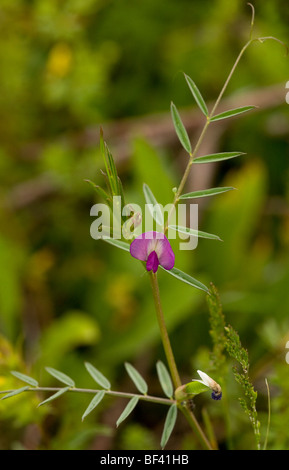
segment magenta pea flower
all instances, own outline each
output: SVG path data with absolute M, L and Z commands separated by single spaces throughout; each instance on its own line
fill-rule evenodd
M 168 240 L 164 234 L 159 232 L 149 231 L 151 232 L 146 232 L 140 235 L 131 243 L 130 248 L 130 252 L 133 257 L 139 260 L 146 262 L 146 267 L 147 271 L 153 271 L 154 274 L 157 270 L 160 264 L 164 269 L 169 270 L 173 268 L 175 260 L 175 256 L 170 244 Z

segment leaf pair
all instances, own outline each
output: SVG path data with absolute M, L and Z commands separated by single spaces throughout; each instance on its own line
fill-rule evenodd
M 177 416 L 177 406 L 174 402 L 169 408 L 164 425 L 161 440 L 161 447 L 164 448 L 168 441 L 174 428 Z M 164 364 L 159 360 L 156 365 L 158 377 L 162 388 L 165 394 L 168 398 L 172 398 L 174 392 L 172 383 L 171 378 Z M 148 389 L 146 382 L 136 369 L 130 364 L 126 362 L 125 367 L 130 377 L 138 389 L 141 393 L 146 394 Z M 139 397 L 135 396 L 130 400 L 122 413 L 117 421 L 117 426 L 126 419 L 129 414 L 133 411 L 139 400 Z
M 86 362 L 85 366 L 87 370 L 91 376 L 95 381 L 97 383 L 105 389 L 97 392 L 93 398 L 82 416 L 82 421 L 90 413 L 92 412 L 105 396 L 105 392 L 111 388 L 111 385 L 108 379 L 97 369 L 91 364 Z M 125 367 L 129 375 L 135 384 L 137 388 L 142 394 L 146 394 L 148 389 L 147 384 L 143 378 L 135 368 L 129 363 L 125 363 Z M 117 421 L 116 425 L 119 426 L 120 423 L 125 420 L 128 416 L 133 410 L 137 404 L 139 400 L 139 396 L 135 396 L 131 398 L 131 399 Z
M 85 362 L 85 366 L 87 370 L 95 382 L 99 385 L 105 389 L 96 393 L 89 404 L 82 416 L 82 421 L 84 420 L 86 416 L 92 412 L 102 400 L 103 399 L 105 395 L 105 391 L 110 389 L 111 385 L 108 379 L 97 369 L 91 364 L 87 362 Z
M 54 377 L 63 383 L 67 385 L 67 387 L 64 387 L 48 398 L 40 403 L 38 406 L 41 406 L 59 397 L 68 391 L 75 387 L 75 382 L 68 376 L 62 372 L 50 367 L 46 367 L 47 372 Z M 86 368 L 95 381 L 104 388 L 109 390 L 110 384 L 104 375 L 93 366 L 89 363 L 85 363 Z M 105 394 L 105 390 L 96 393 L 89 405 L 82 416 L 82 421 L 100 402 Z
M 75 382 L 67 375 L 55 369 L 50 367 L 45 367 L 46 371 L 51 375 L 61 382 L 67 385 L 67 386 L 61 389 L 54 394 L 49 397 L 45 400 L 38 404 L 38 408 L 39 407 L 52 401 L 59 397 L 75 386 Z
M 158 377 L 163 390 L 166 396 L 171 399 L 173 395 L 174 390 L 170 376 L 164 364 L 159 360 L 156 365 Z M 148 386 L 146 382 L 139 372 L 130 363 L 126 362 L 125 365 L 126 370 L 131 379 L 140 393 L 146 395 L 148 390 Z M 119 426 L 129 415 L 134 409 L 138 402 L 141 397 L 135 396 L 130 399 L 130 400 L 118 419 L 116 425 Z
M 53 368 L 47 367 L 46 369 L 48 373 L 67 385 L 67 386 L 58 391 L 47 399 L 41 402 L 38 406 L 42 405 L 53 400 L 63 394 L 71 388 L 75 387 L 75 384 L 73 380 L 65 374 Z M 11 371 L 11 374 L 22 381 L 29 384 L 32 387 L 38 387 L 38 382 L 33 378 L 25 374 L 21 373 L 17 371 Z M 3 399 L 11 397 L 31 388 L 27 386 L 19 389 L 14 390 L 1 398 Z
M 126 362 L 125 365 L 126 370 L 131 379 L 134 383 L 137 389 L 144 395 L 146 395 L 148 390 L 148 386 L 145 380 L 144 379 L 136 369 L 130 363 Z M 139 396 L 133 396 L 129 401 L 125 408 L 119 417 L 116 423 L 117 428 L 128 416 L 129 416 L 136 406 L 139 401 Z
M 53 376 L 61 382 L 67 385 L 67 386 L 59 390 L 54 394 L 39 404 L 38 407 L 51 401 L 57 398 L 69 390 L 75 387 L 75 383 L 70 377 L 63 373 L 55 369 L 49 367 L 45 367 L 48 373 Z M 38 382 L 33 378 L 25 374 L 21 373 L 17 371 L 12 371 L 11 374 L 22 381 L 29 384 L 32 387 L 38 387 Z M 31 389 L 28 385 L 19 389 L 14 390 L 7 394 L 3 397 L 1 399 L 9 398 L 16 395 L 28 390 Z
M 166 396 L 171 399 L 173 395 L 174 391 L 173 386 L 170 375 L 166 367 L 162 361 L 158 361 L 156 365 L 157 373 L 161 386 Z M 148 386 L 146 382 L 134 366 L 127 362 L 126 361 L 125 366 L 126 370 L 131 379 L 134 383 L 136 387 L 142 394 L 146 395 L 148 391 Z
M 188 75 L 184 74 L 186 81 L 191 92 L 199 108 L 206 117 L 208 122 L 212 122 L 233 117 L 235 116 L 251 110 L 255 108 L 255 106 L 246 106 L 233 109 L 229 110 L 213 116 L 210 115 L 207 106 L 203 97 L 201 93 L 195 83 Z M 176 132 L 181 144 L 190 156 L 192 156 L 192 148 L 190 140 L 188 134 L 175 104 L 171 101 L 171 113 L 174 126 Z M 214 160 L 212 156 L 199 157 L 204 160 L 198 159 L 198 163 L 207 163 L 213 161 L 222 160 L 235 157 L 242 154 L 234 152 L 235 153 L 230 153 L 230 157 L 228 154 L 215 154 Z

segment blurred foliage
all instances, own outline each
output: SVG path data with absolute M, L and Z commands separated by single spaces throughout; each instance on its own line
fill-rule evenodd
M 98 147 L 78 147 L 73 137 L 101 124 L 104 132 L 108 121 L 168 111 L 171 99 L 180 107 L 192 107 L 191 95 L 181 78 L 180 70 L 194 78 L 208 101 L 216 97 L 236 56 L 248 37 L 251 13 L 246 1 L 132 0 L 0 0 L 0 37 L 0 172 L 1 176 L 0 251 L 0 388 L 5 391 L 20 385 L 8 372 L 12 369 L 33 374 L 42 385 L 53 385 L 53 379 L 46 374 L 43 366 L 58 367 L 74 378 L 79 387 L 91 387 L 92 382 L 83 365 L 84 361 L 92 362 L 110 378 L 114 388 L 129 391 L 123 364 L 126 359 L 136 364 L 148 382 L 151 393 L 160 394 L 154 364 L 163 357 L 149 284 L 140 266 L 124 252 L 90 237 L 90 208 L 97 199 L 84 178 L 103 183 L 99 170 L 103 166 Z M 177 266 L 208 284 L 212 281 L 218 288 L 227 321 L 233 325 L 249 352 L 251 378 L 255 385 L 263 439 L 267 423 L 267 394 L 264 377 L 268 378 L 271 393 L 272 411 L 268 448 L 285 449 L 289 447 L 288 368 L 285 346 L 288 339 L 289 279 L 289 217 L 288 106 L 285 102 L 285 84 L 288 80 L 288 61 L 279 43 L 254 44 L 246 53 L 228 89 L 228 93 L 284 83 L 284 105 L 235 120 L 222 137 L 222 151 L 241 150 L 249 155 L 217 167 L 213 185 L 234 186 L 239 190 L 213 198 L 202 208 L 200 229 L 220 236 L 224 243 L 201 240 L 194 252 L 176 251 Z M 164 418 L 164 409 L 140 404 L 128 420 L 116 431 L 115 422 L 120 413 L 120 402 L 109 399 L 82 423 L 81 416 L 87 405 L 82 395 L 68 394 L 49 405 L 36 409 L 41 397 L 25 394 L 0 402 L 1 421 L 0 448 L 65 449 L 130 448 L 157 448 Z M 195 369 L 209 370 L 211 344 L 207 309 L 204 295 L 162 272 L 159 277 L 162 300 L 172 344 L 184 383 L 195 377 Z M 178 184 L 181 173 L 173 149 L 157 150 L 139 134 L 132 142 L 129 158 L 119 169 L 127 199 L 143 206 L 142 183 L 147 182 L 161 204 L 172 201 L 172 188 Z M 250 448 L 254 446 L 251 428 L 238 402 L 239 391 L 228 367 L 225 398 L 219 405 L 202 396 L 196 401 L 196 414 L 202 422 L 203 411 L 208 412 L 216 436 L 222 448 Z M 289 10 L 288 4 L 279 0 L 256 0 L 255 34 L 275 36 L 287 43 Z M 168 447 L 181 449 L 197 447 L 186 424 L 180 419 Z

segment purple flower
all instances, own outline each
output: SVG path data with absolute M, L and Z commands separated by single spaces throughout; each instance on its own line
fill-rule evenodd
M 146 267 L 147 271 L 151 271 L 151 270 L 155 273 L 157 270 L 159 265 L 168 270 L 172 269 L 174 265 L 175 260 L 175 256 L 170 244 L 168 240 L 164 234 L 159 232 L 149 231 L 151 232 L 146 232 L 140 235 L 131 243 L 130 248 L 130 252 L 133 257 L 142 261 L 146 261 Z

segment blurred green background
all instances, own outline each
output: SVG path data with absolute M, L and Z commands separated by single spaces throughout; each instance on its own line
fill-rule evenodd
M 32 375 L 43 385 L 56 385 L 43 367 L 54 367 L 73 377 L 79 387 L 94 387 L 83 365 L 85 360 L 91 362 L 111 379 L 113 390 L 136 391 L 125 373 L 124 360 L 133 363 L 147 380 L 150 394 L 162 394 L 154 366 L 158 359 L 165 360 L 160 342 L 149 283 L 140 265 L 124 252 L 90 237 L 90 207 L 99 200 L 85 179 L 101 184 L 103 164 L 98 145 L 99 126 L 103 126 L 105 138 L 114 156 L 128 201 L 143 204 L 142 183 L 147 182 L 162 205 L 172 201 L 172 188 L 178 184 L 186 161 L 172 126 L 169 111 L 171 99 L 185 115 L 193 143 L 203 122 L 181 73 L 185 71 L 198 85 L 209 104 L 216 98 L 236 57 L 249 36 L 251 11 L 245 0 L 177 0 L 0 0 L 0 170 L 1 174 L 0 293 L 0 389 L 5 390 L 21 386 L 9 373 L 11 369 Z M 188 184 L 191 189 L 230 184 L 239 190 L 200 201 L 199 226 L 201 230 L 219 234 L 224 243 L 202 239 L 194 251 L 176 251 L 176 266 L 207 284 L 213 282 L 219 290 L 227 321 L 237 329 L 250 357 L 252 379 L 257 390 L 262 437 L 267 425 L 267 397 L 264 377 L 269 380 L 272 411 L 268 448 L 285 449 L 289 447 L 289 366 L 285 360 L 289 326 L 289 211 L 288 106 L 285 85 L 289 79 L 288 60 L 281 45 L 273 41 L 252 45 L 245 54 L 224 96 L 233 105 L 261 105 L 256 111 L 216 126 L 203 151 L 241 151 L 248 155 L 219 165 L 204 165 Z M 126 422 L 116 429 L 115 423 L 125 404 L 124 400 L 108 399 L 82 423 L 81 417 L 91 397 L 69 393 L 47 406 L 36 408 L 43 396 L 25 394 L 0 402 L 0 449 L 158 449 L 166 409 L 156 405 L 140 404 Z M 196 369 L 208 370 L 211 344 L 208 328 L 208 308 L 204 294 L 161 272 L 159 278 L 164 310 L 177 362 L 184 382 L 196 377 Z M 235 449 L 253 448 L 254 442 L 251 427 L 238 402 L 240 391 L 230 377 L 225 377 L 229 384 L 227 402 L 230 417 L 229 425 L 223 407 L 211 401 L 207 393 L 196 399 L 196 414 L 202 423 L 202 409 L 209 411 L 214 431 L 221 447 L 228 448 L 228 428 Z M 255 35 L 276 37 L 288 44 L 289 5 L 281 0 L 256 0 Z M 180 418 L 167 448 L 176 449 L 194 449 L 197 445 L 186 423 Z

